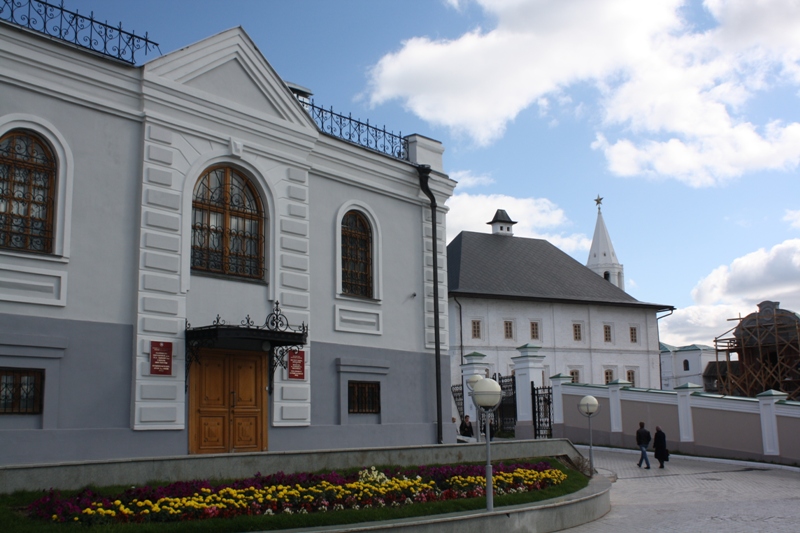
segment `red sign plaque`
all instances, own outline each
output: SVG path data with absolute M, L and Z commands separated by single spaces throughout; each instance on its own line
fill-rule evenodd
M 155 375 L 172 375 L 172 342 L 163 342 L 151 341 L 150 362 L 150 374 Z
M 290 351 L 288 358 L 288 379 L 305 380 L 305 355 L 304 351 Z

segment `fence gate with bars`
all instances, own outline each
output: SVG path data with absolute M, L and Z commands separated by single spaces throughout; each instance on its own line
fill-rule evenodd
M 517 420 L 516 389 L 515 376 L 501 376 L 495 373 L 494 378 L 501 386 L 503 396 L 499 405 L 495 413 L 495 419 L 496 431 L 509 432 L 514 433 Z
M 536 387 L 532 381 L 531 387 L 533 414 L 534 434 L 534 438 L 538 439 L 543 438 L 552 438 L 552 387 Z
M 494 415 L 494 431 L 514 432 L 517 423 L 516 384 L 515 376 L 500 376 L 495 374 L 493 378 L 501 385 L 503 396 L 501 402 Z M 537 387 L 531 382 L 531 387 L 533 414 L 534 438 L 552 438 L 552 387 Z M 458 412 L 459 420 L 463 420 L 465 412 L 464 407 L 464 395 L 463 386 L 459 384 L 451 386 L 451 390 Z M 485 428 L 485 419 L 481 414 L 477 421 L 480 428 Z

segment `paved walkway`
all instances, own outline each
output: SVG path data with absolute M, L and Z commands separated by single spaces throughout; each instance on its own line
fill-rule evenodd
M 640 452 L 594 448 L 594 466 L 601 474 L 617 478 L 611 490 L 612 510 L 600 520 L 564 531 L 571 533 L 616 533 L 675 532 L 736 533 L 745 532 L 800 533 L 800 469 L 760 464 L 685 457 L 672 455 L 662 471 L 650 452 L 651 470 L 636 467 Z M 588 447 L 579 447 L 584 455 L 588 457 Z

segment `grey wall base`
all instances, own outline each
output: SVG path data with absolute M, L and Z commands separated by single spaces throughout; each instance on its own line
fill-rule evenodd
M 485 443 L 353 449 L 208 455 L 196 455 L 110 461 L 98 461 L 26 466 L 0 466 L 0 492 L 12 492 L 18 490 L 77 489 L 90 484 L 101 485 L 141 485 L 155 480 L 170 481 L 201 479 L 225 479 L 249 477 L 257 473 L 266 474 L 279 471 L 289 473 L 392 464 L 409 466 L 431 464 L 445 464 L 485 461 Z M 492 443 L 492 459 L 497 460 L 565 456 L 574 461 L 582 457 L 570 441 L 563 439 L 498 441 Z
M 70 461 L 79 460 L 111 460 L 123 457 L 146 457 L 184 454 L 188 453 L 186 431 L 137 431 L 127 428 L 106 428 L 82 429 L 32 430 L 16 430 L 12 432 L 0 432 L 0 438 L 8 437 L 10 446 L 2 446 L 3 456 L 0 463 L 22 465 L 50 463 L 62 463 L 68 457 Z
M 517 421 L 515 428 L 515 434 L 516 438 L 521 439 L 535 439 L 535 429 L 533 425 L 532 421 Z

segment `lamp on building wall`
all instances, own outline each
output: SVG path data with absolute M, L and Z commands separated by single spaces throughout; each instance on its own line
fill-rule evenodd
M 591 475 L 594 475 L 593 460 L 592 437 L 592 429 L 591 418 L 599 411 L 599 404 L 596 398 L 590 395 L 586 395 L 578 402 L 578 409 L 580 413 L 588 418 L 589 436 L 589 448 L 590 470 Z
M 487 511 L 493 511 L 493 491 L 491 457 L 490 442 L 490 413 L 496 409 L 502 399 L 502 388 L 496 381 L 490 378 L 485 378 L 481 379 L 476 379 L 472 384 L 472 398 L 474 403 L 484 414 L 487 457 L 486 472 L 486 491 Z M 473 376 L 467 380 L 468 382 Z

